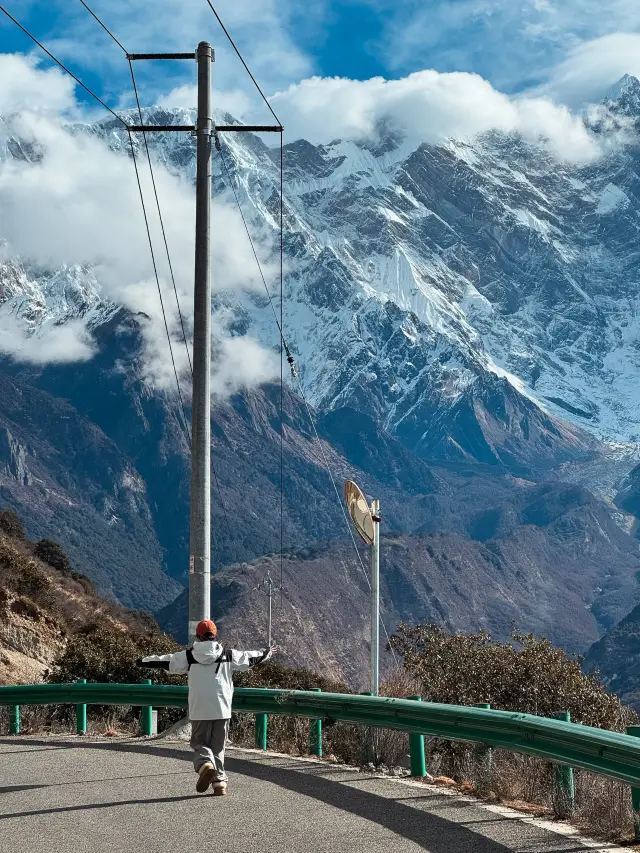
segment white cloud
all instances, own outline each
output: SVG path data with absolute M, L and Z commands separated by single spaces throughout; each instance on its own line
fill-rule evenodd
M 102 288 L 102 297 L 150 317 L 142 326 L 146 344 L 145 365 L 149 379 L 168 388 L 174 380 L 133 166 L 129 156 L 109 149 L 101 139 L 66 127 L 55 117 L 32 111 L 31 97 L 42 74 L 43 87 L 60 81 L 18 57 L 18 70 L 22 63 L 25 99 L 22 110 L 8 120 L 4 131 L 32 144 L 38 158 L 30 162 L 9 157 L 0 165 L 0 236 L 5 243 L 2 255 L 26 258 L 35 266 L 53 271 L 65 265 L 89 265 Z M 154 170 L 180 300 L 187 329 L 191 329 L 192 311 L 195 207 L 193 187 L 157 163 Z M 212 209 L 212 252 L 215 258 L 214 286 L 229 291 L 263 287 L 237 210 L 217 200 Z M 40 336 L 27 339 L 18 333 L 4 336 L 4 350 L 30 361 L 88 358 L 91 352 L 84 334 L 74 325 L 48 329 Z M 164 305 L 181 371 L 186 367 L 176 304 L 171 285 L 148 170 L 142 157 L 138 161 L 164 298 Z M 61 89 L 55 102 L 61 110 L 73 109 L 75 103 Z M 0 103 L 6 103 L 5 82 L 12 82 L 19 72 L 8 80 L 0 79 Z M 258 382 L 264 374 L 264 365 L 257 364 L 255 374 Z M 268 262 L 264 268 L 268 277 L 273 271 Z M 247 383 L 251 374 L 248 367 L 244 373 Z M 268 247 L 262 247 L 261 255 L 268 255 Z
M 548 82 L 538 90 L 574 107 L 580 106 L 584 102 L 600 101 L 605 95 L 608 89 L 627 73 L 640 77 L 640 33 L 617 32 L 589 41 L 585 41 L 570 51 L 566 59 L 550 72 Z
M 229 91 L 215 90 L 213 106 L 216 112 L 229 112 L 236 118 L 241 119 L 252 110 L 256 108 L 255 102 L 243 91 L 236 89 Z M 195 109 L 197 102 L 197 86 L 189 84 L 185 84 L 175 88 L 166 95 L 160 96 L 157 100 L 158 105 L 170 108 L 182 108 Z
M 90 5 L 130 52 L 192 51 L 202 39 L 210 41 L 215 49 L 214 77 L 216 90 L 233 91 L 241 88 L 253 98 L 252 84 L 212 13 L 205 0 L 158 0 L 150 5 L 129 0 L 94 0 Z M 294 0 L 221 0 L 215 4 L 223 20 L 253 72 L 268 91 L 311 72 L 311 61 L 291 34 L 290 17 L 298 12 Z M 121 51 L 79 3 L 70 4 L 68 0 L 52 0 L 59 11 L 45 42 L 55 53 L 81 67 L 88 68 L 117 83 L 117 93 L 124 91 L 132 98 L 130 76 Z M 196 65 L 187 61 L 148 62 L 142 61 L 134 65 L 144 103 L 155 103 L 159 94 L 195 81 Z M 313 4 L 304 14 L 310 19 L 315 15 Z
M 542 98 L 510 98 L 499 92 L 478 75 L 461 72 L 443 74 L 433 70 L 424 70 L 398 80 L 386 80 L 379 77 L 364 81 L 341 78 L 309 78 L 275 95 L 270 101 L 282 116 L 289 139 L 303 137 L 320 143 L 336 138 L 357 138 L 371 135 L 380 119 L 389 118 L 414 140 L 436 143 L 452 138 L 468 138 L 491 129 L 521 133 L 532 141 L 544 136 L 552 150 L 559 158 L 574 161 L 586 161 L 598 155 L 597 146 L 578 118 L 571 115 L 567 108 Z
M 16 54 L 0 54 L 0 115 L 8 116 L 26 108 L 33 112 L 57 115 L 75 113 L 74 83 L 72 79 L 57 68 L 39 69 L 35 58 Z
M 266 350 L 254 339 L 248 336 L 222 338 L 214 347 L 214 368 L 212 376 L 212 391 L 215 395 L 223 397 L 276 378 L 279 373 L 279 360 L 275 354 Z
M 510 92 L 520 91 L 548 78 L 551 69 L 563 61 L 569 52 L 588 42 L 616 33 L 634 34 L 640 31 L 640 3 L 636 0 L 537 0 L 432 0 L 367 0 L 379 13 L 383 29 L 371 48 L 378 60 L 382 59 L 397 75 L 428 65 L 444 71 L 473 71 L 488 79 L 499 89 Z M 585 99 L 598 97 L 587 93 Z M 618 77 L 629 70 L 624 67 Z
M 47 323 L 43 324 L 36 334 L 29 334 L 22 328 L 16 324 L 15 318 L 3 314 L 0 318 L 0 352 L 10 355 L 15 360 L 34 364 L 57 363 L 66 363 L 89 360 L 94 354 L 94 344 L 82 321 L 73 320 L 62 325 Z

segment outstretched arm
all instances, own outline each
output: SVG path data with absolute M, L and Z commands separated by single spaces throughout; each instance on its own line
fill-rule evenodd
M 136 665 L 147 668 L 154 668 L 163 669 L 175 674 L 183 674 L 188 672 L 188 663 L 185 650 L 172 654 L 158 655 L 152 655 L 141 658 L 136 661 Z
M 232 671 L 244 671 L 265 661 L 270 659 L 277 650 L 276 646 L 268 649 L 249 651 L 244 651 L 232 650 Z

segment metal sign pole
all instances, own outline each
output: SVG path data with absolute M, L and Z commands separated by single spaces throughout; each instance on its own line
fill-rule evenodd
M 371 603 L 371 691 L 376 697 L 379 693 L 379 649 L 380 599 L 379 581 L 380 535 L 380 504 L 379 500 L 373 500 L 371 506 L 371 511 L 374 527 L 373 543 L 371 548 L 372 562 Z
M 272 580 L 269 572 L 268 574 L 268 648 L 270 649 L 272 646 Z

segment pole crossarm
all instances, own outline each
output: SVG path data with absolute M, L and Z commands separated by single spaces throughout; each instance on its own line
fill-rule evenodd
M 130 125 L 126 128 L 131 132 L 168 132 L 172 131 L 187 132 L 195 132 L 195 125 Z
M 126 128 L 131 132 L 194 132 L 197 128 L 193 125 L 130 125 Z M 213 133 L 222 132 L 281 132 L 285 129 L 280 125 L 271 126 L 247 125 L 237 126 L 215 126 L 211 129 Z
M 214 126 L 214 132 L 274 132 L 279 133 L 283 131 L 284 127 L 281 125 L 271 125 L 267 126 L 253 125 L 234 125 L 230 126 Z
M 144 53 L 140 54 L 136 53 L 131 54 L 127 54 L 127 59 L 132 61 L 139 60 L 196 60 L 196 53 L 192 51 L 189 53 Z

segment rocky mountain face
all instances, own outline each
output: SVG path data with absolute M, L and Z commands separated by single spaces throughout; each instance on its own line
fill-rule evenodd
M 35 539 L 49 535 L 63 542 L 75 565 L 91 565 L 92 576 L 101 590 L 128 605 L 159 607 L 171 600 L 180 591 L 180 585 L 163 571 L 163 555 L 157 539 L 147 496 L 147 486 L 127 455 L 93 422 L 64 400 L 0 373 L 0 500 L 4 508 L 13 508 L 27 520 L 29 533 Z
M 471 142 L 419 145 L 386 127 L 375 141 L 293 142 L 285 147 L 285 334 L 316 417 L 322 446 L 339 491 L 346 476 L 382 500 L 389 567 L 383 568 L 388 619 L 432 617 L 457 627 L 488 627 L 504 637 L 513 618 L 576 649 L 585 648 L 640 598 L 635 578 L 638 544 L 611 521 L 617 480 L 629 470 L 638 434 L 637 231 L 640 206 L 639 149 L 632 133 L 595 162 L 585 166 L 557 163 L 543 146 L 494 132 Z M 140 318 L 106 301 L 93 271 L 78 267 L 43 271 L 24 258 L 11 258 L 0 265 L 0 312 L 35 335 L 44 323 L 83 322 L 96 342 L 96 356 L 79 364 L 26 365 L 6 356 L 0 366 L 7 393 L 0 395 L 0 479 L 2 501 L 20 510 L 31 532 L 60 539 L 106 593 L 135 606 L 164 607 L 179 592 L 187 564 L 189 449 L 175 395 L 159 392 L 142 379 Z M 280 543 L 280 388 L 267 385 L 216 404 L 213 417 L 213 454 L 220 493 L 214 490 L 213 563 L 223 579 L 263 572 Z M 296 386 L 285 389 L 283 440 L 283 541 L 288 550 L 326 542 L 326 557 L 287 556 L 289 594 L 298 602 L 289 622 L 310 637 L 289 653 L 297 663 L 321 650 L 323 630 L 315 596 L 320 575 L 342 590 L 338 564 L 346 558 L 344 517 Z M 251 228 L 274 235 L 279 205 L 278 155 L 254 135 L 229 133 L 220 143 Z M 273 318 L 265 299 L 249 291 L 229 300 L 237 317 L 235 334 L 249 332 L 270 347 L 274 339 Z M 177 174 L 192 180 L 195 166 L 192 139 L 176 134 L 150 134 L 153 156 Z M 630 77 L 604 106 L 609 115 L 633 122 L 638 81 Z M 126 142 L 114 121 L 73 128 L 96 136 L 126 157 Z M 143 113 L 150 124 L 191 124 L 190 112 L 152 108 Z M 5 132 L 0 157 L 33 161 L 40 155 Z M 231 597 L 217 615 L 228 626 L 250 616 Z M 227 194 L 229 178 L 216 155 L 213 192 Z M 348 622 L 346 605 L 328 618 L 337 637 Z M 178 628 L 182 604 L 162 610 L 164 623 Z M 635 508 L 619 500 L 618 520 L 628 525 Z M 365 607 L 350 633 L 364 642 Z M 611 502 L 607 505 L 580 486 L 581 482 Z
M 154 629 L 153 622 L 148 616 L 133 612 L 100 598 L 86 575 L 58 570 L 35 556 L 33 544 L 24 535 L 20 521 L 10 512 L 0 511 L 0 684 L 36 683 L 41 681 L 56 659 L 64 650 L 71 636 L 86 629 L 89 625 L 98 624 L 102 631 L 143 633 Z M 6 520 L 11 515 L 9 526 Z
M 636 606 L 631 612 L 601 638 L 591 646 L 583 662 L 583 669 L 587 672 L 597 672 L 608 689 L 618 694 L 625 702 L 633 707 L 636 711 L 640 711 L 640 606 Z
M 617 613 L 626 613 L 629 600 L 638 600 L 638 550 L 610 518 L 605 508 L 586 491 L 571 486 L 562 489 L 533 486 L 512 503 L 475 514 L 475 538 L 460 532 L 389 533 L 381 542 L 381 587 L 382 617 L 391 632 L 400 621 L 415 623 L 426 620 L 441 624 L 453 631 L 473 632 L 482 628 L 499 637 L 507 637 L 512 624 L 546 636 L 571 651 L 582 652 L 593 638 L 598 638 Z M 369 550 L 362 547 L 359 560 L 348 543 L 335 541 L 286 552 L 281 565 L 279 554 L 227 568 L 215 575 L 212 584 L 212 612 L 224 641 L 246 645 L 266 642 L 268 596 L 263 582 L 270 573 L 273 584 L 273 639 L 288 664 L 306 665 L 364 689 L 368 669 L 369 595 L 366 578 L 369 571 Z M 187 593 L 157 615 L 162 625 L 179 639 L 186 641 Z M 610 570 L 603 576 L 603 560 L 610 560 Z

